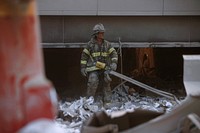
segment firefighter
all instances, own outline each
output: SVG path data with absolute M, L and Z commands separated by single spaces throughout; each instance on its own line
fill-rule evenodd
M 111 99 L 111 91 L 110 82 L 112 81 L 109 75 L 109 70 L 114 70 L 114 72 L 117 68 L 118 56 L 116 51 L 111 45 L 109 41 L 104 40 L 104 35 L 105 29 L 103 25 L 104 24 L 98 23 L 100 24 L 96 24 L 93 28 L 93 34 L 91 39 L 83 50 L 81 56 L 81 74 L 86 77 L 87 77 L 88 80 L 87 85 L 87 96 L 95 96 L 99 83 L 102 83 L 104 99 L 104 102 L 109 102 Z M 97 63 L 98 64 L 102 65 L 103 63 L 103 68 L 101 68 L 97 67 Z

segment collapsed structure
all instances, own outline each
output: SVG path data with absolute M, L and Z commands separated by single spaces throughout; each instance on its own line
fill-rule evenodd
M 182 58 L 183 53 L 190 54 L 199 53 L 199 10 L 199 1 L 185 1 L 185 7 L 189 6 L 186 11 L 181 8 L 174 14 L 173 5 L 166 1 L 148 4 L 149 8 L 143 12 L 145 16 L 134 16 L 134 9 L 131 14 L 128 10 L 122 10 L 118 15 L 125 15 L 123 16 L 111 16 L 116 14 L 113 6 L 110 11 L 106 7 L 107 2 L 99 1 L 93 1 L 95 6 L 84 4 L 80 1 L 81 7 L 96 7 L 88 11 L 92 11 L 91 16 L 87 16 L 87 12 L 77 12 L 77 7 L 75 10 L 64 9 L 58 10 L 62 3 L 69 2 L 69 5 L 77 5 L 72 2 L 61 0 L 55 10 L 38 9 L 43 12 L 41 19 L 43 39 L 42 47 L 44 48 L 46 66 L 53 68 L 49 59 L 53 61 L 57 60 L 58 55 L 54 55 L 50 52 L 60 52 L 68 55 L 67 60 L 67 70 L 62 69 L 57 69 L 52 72 L 47 70 L 48 75 L 55 85 L 58 93 L 61 98 L 68 96 L 63 91 L 62 84 L 64 80 L 68 90 L 73 83 L 73 78 L 81 80 L 78 73 L 79 68 L 73 66 L 79 66 L 77 62 L 70 62 L 72 53 L 80 53 L 80 49 L 84 46 L 87 39 L 86 35 L 76 33 L 87 33 L 87 30 L 94 21 L 99 21 L 101 17 L 106 25 L 110 25 L 111 30 L 109 37 L 115 47 L 119 48 L 121 66 L 119 71 L 123 74 L 134 68 L 138 69 L 132 73 L 141 76 L 150 76 L 155 68 L 160 72 L 163 70 L 170 70 L 165 73 L 172 72 L 176 72 L 177 68 L 169 71 L 177 65 L 176 58 L 171 63 L 163 61 L 162 57 L 170 56 L 166 59 L 168 59 L 177 55 Z M 0 113 L 1 117 L 0 124 L 0 131 L 7 133 L 19 131 L 21 133 L 26 132 L 26 126 L 32 125 L 32 122 L 41 118 L 47 118 L 50 124 L 46 124 L 46 129 L 52 125 L 56 110 L 56 95 L 52 84 L 45 77 L 43 66 L 42 54 L 39 48 L 40 41 L 38 29 L 38 23 L 36 15 L 36 6 L 34 0 L 26 0 L 6 1 L 0 1 L 0 25 L 1 29 L 0 36 L 0 57 L 1 61 L 0 68 L 1 74 L 0 78 L 1 96 Z M 146 132 L 150 131 L 161 132 L 183 131 L 187 132 L 191 130 L 199 131 L 199 73 L 199 56 L 184 56 L 185 63 L 184 74 L 184 78 L 182 73 L 177 73 L 174 75 L 180 74 L 184 80 L 187 96 L 185 100 L 171 112 L 170 110 L 177 104 L 162 98 L 143 97 L 132 89 L 122 85 L 113 90 L 112 104 L 103 104 L 100 99 L 98 103 L 93 102 L 93 97 L 87 99 L 83 97 L 70 103 L 66 102 L 60 105 L 61 119 L 57 119 L 58 122 L 65 123 L 69 128 L 73 128 L 78 132 L 82 121 L 90 119 L 83 127 L 83 131 L 93 131 L 101 128 L 103 131 L 112 120 L 104 122 L 98 119 L 93 124 L 91 115 L 103 110 L 110 114 L 114 111 L 125 110 L 132 111 L 139 108 L 159 112 L 168 112 L 163 115 L 157 114 L 158 117 L 145 123 L 141 123 L 133 127 L 126 126 L 125 130 L 132 132 Z M 158 57 L 153 55 L 157 52 L 152 52 L 152 47 L 164 47 L 168 55 L 164 56 L 161 51 Z M 59 78 L 63 75 L 61 74 L 57 80 L 52 79 L 56 76 L 52 73 L 59 71 L 57 70 L 61 70 L 63 74 L 67 73 L 63 81 Z M 112 123 L 115 129 L 107 129 L 122 132 L 120 124 Z M 169 54 L 172 49 L 166 49 L 168 47 L 184 47 L 185 49 L 174 50 L 173 54 Z M 127 0 L 122 9 L 126 7 L 133 8 L 126 5 L 134 5 L 134 4 Z M 142 52 L 141 57 L 138 51 L 146 47 L 150 48 L 146 52 Z M 149 10 L 154 7 L 155 8 L 160 7 L 149 14 L 159 16 L 148 16 Z M 137 46 L 139 50 L 134 51 L 134 56 L 129 56 L 133 53 L 130 48 L 136 48 Z M 58 130 L 45 130 L 48 131 L 55 131 L 64 132 L 69 130 L 63 130 L 56 128 Z M 44 1 L 40 1 L 43 8 L 49 7 L 47 3 L 43 5 Z M 71 12 L 73 13 L 67 15 L 86 15 L 76 17 L 66 15 Z M 182 118 L 190 121 L 185 123 L 180 122 Z M 82 82 L 74 81 L 79 86 L 83 85 Z M 76 26 L 67 25 L 72 22 L 84 22 L 82 23 L 71 23 Z M 139 55 L 140 59 L 136 58 L 135 65 L 132 60 Z M 120 1 L 116 1 L 116 5 L 121 5 Z M 169 30 L 162 30 L 167 25 Z M 180 59 L 179 60 L 178 66 L 182 66 Z M 71 92 L 76 93 L 75 89 L 71 89 Z M 170 67 L 165 64 L 175 64 Z M 138 0 L 135 5 L 141 4 Z M 104 114 L 105 118 L 112 119 Z M 126 42 L 121 42 L 121 38 L 125 40 Z M 62 14 L 67 16 L 55 16 Z M 115 23 L 112 20 L 120 20 Z M 79 21 L 84 20 L 86 16 L 87 21 Z M 12 113 L 14 107 L 16 112 Z M 41 127 L 42 123 L 36 125 Z M 60 27 L 57 30 L 57 23 Z M 62 81 L 61 84 L 55 81 Z M 53 14 L 48 14 L 49 10 Z M 159 24 L 155 26 L 155 21 Z M 57 50 L 57 48 L 67 48 Z M 122 52 L 122 48 L 127 51 Z M 77 59 L 80 54 L 76 54 Z M 64 55 L 61 59 L 66 59 Z M 158 60 L 154 62 L 157 58 L 162 58 Z M 177 126 L 177 122 L 182 124 Z M 120 31 L 116 34 L 115 30 Z M 107 5 L 113 5 L 112 2 Z M 131 21 L 122 21 L 123 19 Z M 72 72 L 75 77 L 72 78 Z M 49 25 L 45 24 L 50 21 Z M 79 30 L 72 28 L 77 27 Z M 149 32 L 145 31 L 150 28 Z M 174 5 L 182 5 L 178 3 Z M 139 31 L 143 31 L 141 35 Z M 75 42 L 77 38 L 79 42 Z M 175 54 L 178 50 L 179 54 Z M 32 127 L 30 131 L 35 129 Z M 138 25 L 141 28 L 137 29 Z M 56 32 L 49 32 L 52 30 Z M 175 32 L 177 36 L 174 37 Z M 166 67 L 168 69 L 161 69 Z M 116 44 L 115 39 L 118 41 Z

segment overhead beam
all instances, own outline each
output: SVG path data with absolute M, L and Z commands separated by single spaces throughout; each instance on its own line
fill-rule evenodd
M 139 48 L 150 47 L 155 48 L 160 47 L 164 48 L 171 47 L 200 47 L 200 42 L 121 42 L 121 47 L 124 48 Z M 77 43 L 42 43 L 41 42 L 42 48 L 83 48 L 85 47 L 87 43 L 79 42 L 75 42 Z M 117 48 L 118 46 L 119 48 L 119 43 L 117 42 L 111 42 L 112 45 Z

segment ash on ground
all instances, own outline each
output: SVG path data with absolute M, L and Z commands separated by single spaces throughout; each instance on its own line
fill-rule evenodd
M 110 103 L 103 103 L 101 95 L 96 98 L 92 97 L 87 98 L 85 97 L 80 97 L 80 99 L 72 100 L 71 101 L 59 102 L 59 112 L 58 116 L 55 120 L 55 123 L 59 126 L 65 129 L 66 133 L 80 133 L 80 129 L 82 125 L 82 123 L 88 119 L 92 114 L 99 111 L 104 111 L 108 113 L 106 114 L 111 114 L 112 112 L 119 111 L 133 111 L 136 109 L 141 109 L 167 113 L 173 110 L 174 107 L 176 107 L 177 103 L 176 101 L 164 97 L 154 96 L 144 96 L 134 91 L 134 89 L 124 85 L 123 85 L 116 87 L 112 92 L 112 99 Z M 180 98 L 180 100 L 182 99 L 183 100 L 185 98 Z

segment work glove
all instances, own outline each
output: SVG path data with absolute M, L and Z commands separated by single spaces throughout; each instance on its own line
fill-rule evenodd
M 110 68 L 112 69 L 110 70 L 116 71 L 117 67 L 117 64 L 115 63 L 111 63 Z
M 108 83 L 112 81 L 112 80 L 109 75 L 109 71 L 108 70 L 104 72 L 104 81 Z
M 81 68 L 81 74 L 86 77 L 87 76 L 87 72 L 85 68 Z

